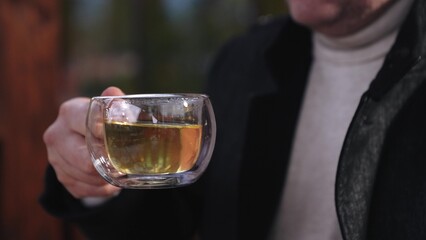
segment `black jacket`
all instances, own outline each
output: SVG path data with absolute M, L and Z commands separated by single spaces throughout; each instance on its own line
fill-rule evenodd
M 71 197 L 55 178 L 53 170 L 49 167 L 46 177 L 46 189 L 40 200 L 47 211 L 56 216 L 78 223 L 86 234 L 92 239 L 190 239 L 195 236 L 204 239 L 266 239 L 274 220 L 283 187 L 292 141 L 311 60 L 311 32 L 288 18 L 281 18 L 258 24 L 245 34 L 227 43 L 219 53 L 209 75 L 207 92 L 211 97 L 217 120 L 218 135 L 213 158 L 206 172 L 198 182 L 188 187 L 164 190 L 123 190 L 120 196 L 99 207 L 88 209 Z M 421 0 L 415 3 L 381 69 L 363 96 L 347 133 L 339 162 L 336 184 L 336 204 L 341 230 L 345 240 L 366 239 L 426 239 L 426 38 L 426 4 Z

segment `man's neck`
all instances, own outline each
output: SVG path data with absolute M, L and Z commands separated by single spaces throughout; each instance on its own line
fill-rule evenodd
M 330 37 L 320 33 L 315 34 L 321 42 L 323 44 L 330 48 L 341 49 L 352 49 L 362 47 L 366 45 L 372 44 L 377 41 L 389 34 L 390 34 L 400 27 L 403 21 L 407 15 L 414 0 L 399 0 L 384 13 L 383 15 L 368 26 L 350 35 L 343 37 L 336 38 Z

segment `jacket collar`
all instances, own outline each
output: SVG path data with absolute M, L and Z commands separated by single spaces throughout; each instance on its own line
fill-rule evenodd
M 266 61 L 272 76 L 276 84 L 279 94 L 287 96 L 287 100 L 294 100 L 291 108 L 293 112 L 292 117 L 296 120 L 301 101 L 306 83 L 307 77 L 312 59 L 311 52 L 312 47 L 311 42 L 311 32 L 306 28 L 297 24 L 290 19 L 285 25 L 283 29 L 271 43 L 268 47 L 265 52 Z M 425 56 L 426 48 L 425 35 L 426 37 L 426 4 L 424 0 L 419 0 L 414 3 L 412 8 L 402 26 L 395 43 L 386 57 L 382 67 L 373 81 L 365 95 L 374 101 L 379 102 L 402 78 L 409 70 Z M 360 224 L 360 229 L 352 229 L 352 233 L 357 230 L 360 237 L 365 229 L 366 222 L 359 222 L 358 219 L 345 219 L 346 223 L 350 222 Z M 361 203 L 348 203 L 337 200 L 337 205 L 359 204 Z M 365 176 L 374 177 L 374 172 Z M 366 211 L 360 214 L 368 214 Z M 368 201 L 362 203 L 366 205 Z M 346 239 L 351 239 L 348 235 Z M 283 177 L 285 176 L 285 172 L 283 172 Z M 366 219 L 367 215 L 362 218 Z M 350 232 L 346 231 L 346 235 Z
M 425 4 L 423 0 L 419 0 L 413 4 L 410 12 L 402 26 L 395 43 L 386 57 L 383 65 L 376 77 L 372 82 L 369 89 L 363 97 L 347 134 L 339 162 L 336 184 L 336 205 L 341 229 L 345 239 L 364 239 L 367 233 L 370 202 L 373 194 L 376 171 L 379 166 L 379 161 L 383 161 L 381 154 L 387 131 L 394 118 L 415 90 L 424 82 L 424 78 L 414 77 L 420 75 L 419 71 L 423 71 L 419 64 L 425 52 L 425 35 L 426 31 L 425 24 L 426 17 Z
M 277 85 L 281 90 L 289 86 L 292 88 L 295 86 L 301 90 L 305 87 L 307 77 L 309 72 L 310 64 L 312 60 L 312 40 L 311 38 L 312 34 L 310 30 L 305 27 L 298 24 L 290 18 L 288 18 L 281 31 L 266 49 L 265 54 L 265 59 L 273 78 L 275 79 Z
M 410 12 L 407 17 L 402 26 L 395 43 L 386 57 L 383 66 L 371 84 L 367 94 L 369 96 L 378 102 L 410 69 L 417 62 L 425 55 L 426 45 L 425 39 L 426 31 L 425 21 L 422 20 L 426 18 L 426 4 L 422 1 L 418 1 L 413 4 Z
M 239 239 L 261 239 L 265 237 L 273 224 L 283 187 L 292 140 L 309 68 L 311 55 L 311 34 L 309 30 L 296 24 L 291 19 L 287 18 L 283 21 L 279 20 L 271 24 L 278 24 L 278 30 L 274 32 L 268 45 L 263 51 L 267 74 L 262 74 L 262 79 L 255 79 L 271 86 L 266 92 L 262 87 L 258 87 L 250 97 L 250 108 L 247 128 L 251 129 L 245 138 L 244 160 L 241 167 L 239 193 Z
M 402 26 L 395 43 L 385 59 L 383 66 L 371 84 L 367 94 L 374 99 L 378 100 L 389 91 L 396 82 L 418 61 L 426 54 L 426 21 L 421 20 L 426 18 L 426 3 L 423 1 L 416 1 L 413 5 L 409 14 Z M 265 58 L 272 75 L 280 89 L 287 86 L 298 86 L 302 88 L 305 86 L 310 64 L 305 64 L 311 62 L 312 58 L 311 52 L 312 48 L 311 37 L 312 34 L 309 29 L 296 23 L 292 20 L 288 19 L 281 31 L 266 49 L 265 54 Z

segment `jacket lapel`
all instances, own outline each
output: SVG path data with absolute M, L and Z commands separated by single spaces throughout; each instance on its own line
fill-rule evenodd
M 395 44 L 386 58 L 383 66 L 367 92 L 363 97 L 347 134 L 340 158 L 336 182 L 336 203 L 340 226 L 345 240 L 365 239 L 367 231 L 368 214 L 376 173 L 380 158 L 381 150 L 386 136 L 386 132 L 396 115 L 410 96 L 425 79 L 414 76 L 420 71 L 421 61 L 420 52 L 425 48 L 422 44 L 425 28 L 413 17 L 418 16 L 418 20 L 426 17 L 422 1 L 418 1 L 418 6 L 413 6 L 413 11 L 419 11 L 418 15 L 411 13 L 405 22 Z
M 276 85 L 276 91 L 252 96 L 249 111 L 248 134 L 246 138 L 240 176 L 239 211 L 239 239 L 264 239 L 273 224 L 281 196 L 288 164 L 292 141 L 304 90 L 311 59 L 310 51 L 311 47 L 310 32 L 290 21 L 280 35 L 265 53 L 268 76 Z M 268 80 L 264 79 L 255 80 L 261 83 Z

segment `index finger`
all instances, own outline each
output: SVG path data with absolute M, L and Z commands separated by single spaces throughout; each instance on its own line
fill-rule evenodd
M 63 103 L 60 107 L 58 119 L 60 121 L 64 121 L 65 125 L 69 127 L 69 129 L 78 133 L 84 136 L 86 131 L 85 123 L 87 112 L 89 107 L 90 99 L 86 98 L 79 97 L 81 98 L 75 98 Z

